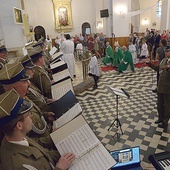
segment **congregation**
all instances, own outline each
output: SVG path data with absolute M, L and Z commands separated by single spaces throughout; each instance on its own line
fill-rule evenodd
M 53 101 L 51 91 L 51 86 L 54 82 L 49 68 L 52 58 L 48 50 L 52 42 L 48 35 L 47 39 L 42 37 L 39 41 L 26 48 L 28 54 L 19 58 L 18 60 L 13 63 L 8 63 L 8 51 L 4 45 L 0 45 L 0 80 L 1 90 L 0 100 L 2 113 L 0 118 L 1 136 L 1 163 L 2 169 L 21 169 L 29 167 L 40 169 L 55 169 L 66 170 L 75 159 L 75 155 L 72 153 L 67 153 L 60 156 L 50 136 L 50 133 L 55 130 L 52 123 L 55 119 L 54 114 L 48 104 Z M 94 89 L 98 87 L 97 83 L 99 78 L 99 70 L 97 57 L 103 57 L 102 61 L 106 65 L 110 65 L 113 67 L 117 67 L 117 71 L 120 73 L 130 71 L 135 72 L 134 64 L 138 62 L 144 62 L 154 69 L 158 70 L 158 120 L 154 123 L 159 123 L 160 127 L 164 128 L 168 127 L 169 114 L 169 92 L 160 90 L 164 87 L 164 89 L 169 88 L 169 66 L 167 63 L 169 56 L 170 47 L 166 45 L 170 42 L 170 34 L 168 30 L 161 35 L 159 32 L 154 30 L 150 31 L 147 29 L 146 33 L 141 38 L 134 32 L 129 38 L 129 44 L 125 44 L 121 47 L 118 41 L 115 41 L 113 48 L 102 33 L 100 34 L 75 36 L 74 38 L 67 34 L 59 38 L 57 37 L 55 41 L 55 45 L 57 49 L 63 52 L 62 60 L 67 64 L 71 78 L 76 77 L 74 52 L 78 49 L 83 51 L 88 49 L 92 54 L 89 66 L 89 76 L 92 76 L 95 82 Z M 158 64 L 161 64 L 161 67 L 153 65 L 152 60 L 159 60 Z M 10 162 L 6 162 L 7 158 Z M 18 159 L 23 161 L 15 161 Z M 163 69 L 162 72 L 158 69 Z

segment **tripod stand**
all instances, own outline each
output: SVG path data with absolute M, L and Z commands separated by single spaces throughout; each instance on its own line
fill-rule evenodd
M 117 128 L 121 127 L 120 128 L 120 130 L 122 134 L 123 134 L 123 133 L 120 121 L 118 117 L 118 97 L 119 97 L 116 93 L 116 117 L 112 123 L 111 124 L 109 128 L 108 127 L 108 132 L 113 125 Z
M 123 134 L 123 133 L 120 121 L 118 115 L 118 102 L 119 96 L 126 97 L 126 98 L 130 98 L 130 96 L 122 87 L 121 90 L 114 88 L 113 88 L 109 86 L 112 91 L 116 96 L 116 117 L 112 123 L 111 124 L 109 128 L 108 127 L 108 132 L 113 125 L 117 128 L 120 128 L 121 133 Z M 117 134 L 118 136 L 118 133 Z

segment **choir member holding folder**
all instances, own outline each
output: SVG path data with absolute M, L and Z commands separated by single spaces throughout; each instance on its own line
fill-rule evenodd
M 52 97 L 51 92 L 51 86 L 52 82 L 49 77 L 47 73 L 43 67 L 44 65 L 44 60 L 43 53 L 40 47 L 39 46 L 31 49 L 28 49 L 28 54 L 31 58 L 33 62 L 36 66 L 35 69 L 34 67 L 35 72 L 32 79 L 31 80 L 31 81 L 41 92 L 45 97 L 50 98 Z

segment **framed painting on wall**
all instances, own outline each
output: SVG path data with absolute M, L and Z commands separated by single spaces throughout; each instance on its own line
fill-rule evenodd
M 23 24 L 22 11 L 21 9 L 15 7 L 13 8 L 14 18 L 14 22 L 17 24 Z
M 71 5 L 71 1 L 69 0 L 53 0 L 54 10 L 55 22 L 55 26 L 58 32 L 67 32 L 71 31 L 71 30 L 73 27 L 72 16 Z

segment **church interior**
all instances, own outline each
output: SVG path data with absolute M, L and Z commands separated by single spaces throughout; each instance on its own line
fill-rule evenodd
M 109 42 L 113 50 L 115 42 L 118 42 L 120 46 L 128 46 L 131 36 L 135 34 L 139 37 L 145 37 L 147 29 L 157 31 L 161 34 L 166 30 L 170 29 L 170 0 L 80 0 L 25 0 L 0 0 L 0 41 L 7 49 L 9 62 L 15 60 L 19 57 L 23 56 L 23 49 L 25 45 L 38 40 L 43 37 L 51 39 L 50 49 L 56 45 L 56 39 L 61 38 L 66 34 L 70 34 L 73 40 L 82 35 L 104 35 L 105 42 Z M 169 150 L 170 146 L 170 125 L 165 129 L 159 127 L 154 123 L 157 119 L 157 94 L 151 91 L 157 87 L 157 72 L 142 63 L 140 67 L 135 67 L 135 71 L 120 74 L 114 69 L 103 70 L 110 67 L 102 63 L 105 50 L 99 43 L 98 51 L 99 55 L 98 59 L 98 63 L 100 67 L 100 76 L 97 89 L 93 88 L 93 79 L 87 75 L 88 70 L 84 70 L 88 64 L 77 56 L 77 52 L 74 52 L 75 58 L 75 62 L 76 76 L 72 78 L 72 84 L 77 98 L 82 108 L 82 114 L 90 127 L 100 141 L 109 152 L 121 149 L 131 148 L 136 146 L 140 146 L 140 151 L 141 169 L 148 170 L 152 170 L 156 169 L 148 159 L 148 156 L 158 153 L 162 153 Z M 129 97 L 122 96 L 118 96 L 109 88 L 124 89 L 129 95 Z M 113 122 L 116 120 L 121 121 L 119 126 Z M 151 52 L 149 58 L 153 60 Z M 170 42 L 170 31 L 169 36 L 168 42 Z

